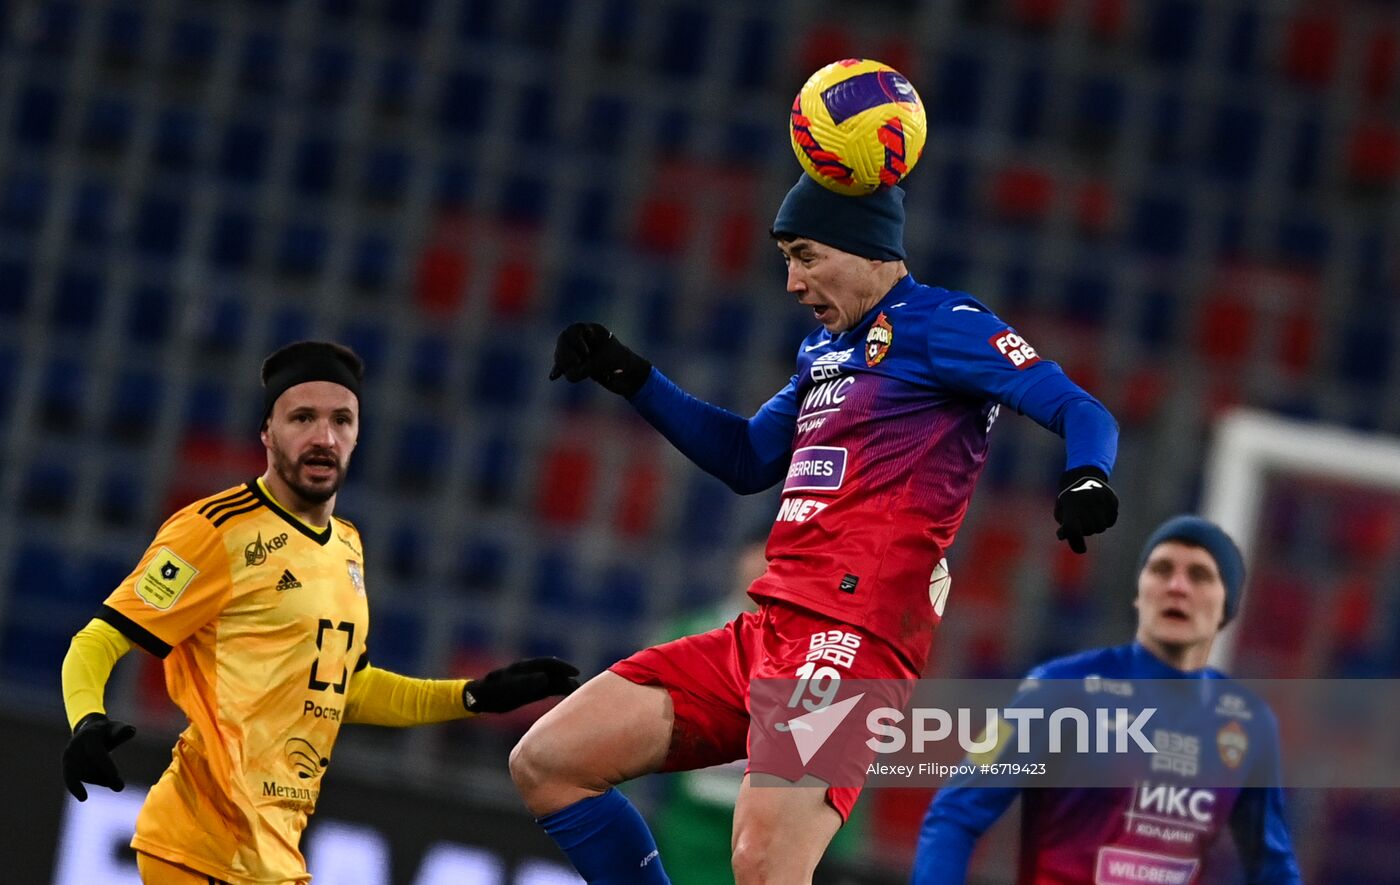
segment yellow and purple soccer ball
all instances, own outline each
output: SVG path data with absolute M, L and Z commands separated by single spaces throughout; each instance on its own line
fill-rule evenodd
M 790 122 L 791 144 L 804 171 L 831 191 L 848 195 L 862 195 L 899 183 L 917 163 L 925 145 L 927 126 L 924 105 L 910 81 L 887 64 L 867 59 L 847 59 L 822 67 L 809 78 L 793 101 Z

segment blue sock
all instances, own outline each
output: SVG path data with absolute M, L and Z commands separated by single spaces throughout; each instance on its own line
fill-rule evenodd
M 537 821 L 567 856 L 581 876 L 591 885 L 669 885 L 670 881 L 663 869 L 654 838 L 640 814 L 630 801 L 617 789 L 611 789 L 599 796 L 587 798 L 541 818 Z

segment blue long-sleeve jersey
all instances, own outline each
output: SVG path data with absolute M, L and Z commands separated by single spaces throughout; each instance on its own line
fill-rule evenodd
M 1183 710 L 1178 706 L 1152 737 L 1159 750 L 1154 766 L 1128 787 L 1022 789 L 986 786 L 989 776 L 974 774 L 956 777 L 934 797 L 921 829 L 912 880 L 915 885 L 962 885 L 975 842 L 1020 795 L 1023 802 L 1018 885 L 1066 885 L 1074 883 L 1187 885 L 1199 881 L 1208 850 L 1226 825 L 1231 831 L 1251 885 L 1288 885 L 1301 881 L 1284 816 L 1277 722 L 1266 704 L 1232 685 L 1208 695 L 1213 701 Z M 1223 674 L 1210 668 L 1188 673 L 1168 667 L 1137 643 L 1060 658 L 1034 669 L 1027 680 L 1084 680 L 1084 692 L 1110 686 L 1126 693 L 1136 688 L 1138 706 L 1150 705 L 1145 689 L 1157 683 L 1128 680 L 1224 679 Z
M 769 540 L 769 569 L 750 589 L 755 598 L 785 600 L 866 629 L 900 649 L 916 669 L 923 666 L 943 602 L 931 592 L 932 579 L 963 518 L 986 457 L 988 434 L 1001 405 L 1011 407 L 1066 438 L 1066 467 L 1094 466 L 1110 473 L 1116 456 L 1117 426 L 1109 412 L 1006 323 L 966 293 L 925 286 L 906 275 L 851 329 L 835 335 L 818 329 L 798 346 L 796 372 L 788 384 L 748 419 L 690 397 L 655 370 L 631 403 L 684 454 L 742 494 L 784 483 L 783 499 Z

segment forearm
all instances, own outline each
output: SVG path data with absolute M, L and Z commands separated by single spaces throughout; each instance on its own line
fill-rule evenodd
M 654 368 L 649 379 L 631 402 L 641 415 L 683 454 L 697 465 L 743 495 L 768 489 L 783 478 L 788 448 L 772 444 L 765 445 L 755 438 L 751 421 L 698 399 L 682 390 Z
M 94 619 L 75 635 L 62 663 L 61 680 L 66 713 L 71 729 L 84 717 L 92 713 L 105 713 L 105 687 L 117 662 L 131 649 L 132 645 L 121 633 L 107 623 Z
M 346 721 L 354 723 L 399 727 L 438 723 L 474 716 L 464 707 L 462 691 L 468 681 L 463 679 L 424 679 L 409 677 L 370 666 L 352 675 L 346 707 Z
M 961 885 L 965 882 L 977 835 L 949 819 L 929 817 L 919 835 L 916 857 L 911 879 L 912 885 Z
M 1105 407 L 1057 370 L 1029 388 L 1013 407 L 1065 439 L 1066 469 L 1088 466 L 1097 467 L 1106 474 L 1111 473 L 1116 459 L 1118 436 L 1118 425 Z

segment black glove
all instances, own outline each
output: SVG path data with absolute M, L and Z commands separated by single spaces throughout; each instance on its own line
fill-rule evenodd
M 133 737 L 136 731 L 131 725 L 110 719 L 101 713 L 92 713 L 82 718 L 77 725 L 62 755 L 63 778 L 68 791 L 80 801 L 86 801 L 88 794 L 83 782 L 107 787 L 119 793 L 125 786 L 110 755 L 110 751 Z
M 605 327 L 596 323 L 574 323 L 566 328 L 557 339 L 553 367 L 549 376 L 551 381 L 563 376 L 572 384 L 589 377 L 609 390 L 630 399 L 645 385 L 651 369 L 651 363 L 626 347 Z
M 1084 466 L 1065 471 L 1061 479 L 1061 489 L 1056 500 L 1054 515 L 1058 523 L 1057 538 L 1066 541 L 1074 553 L 1083 554 L 1087 549 L 1084 538 L 1104 531 L 1115 524 L 1118 512 L 1118 498 L 1108 483 L 1106 474 L 1096 467 Z
M 463 703 L 467 710 L 476 713 L 503 713 L 550 696 L 567 695 L 579 687 L 577 667 L 556 658 L 533 658 L 519 661 L 490 672 L 482 679 L 469 681 L 463 689 Z

